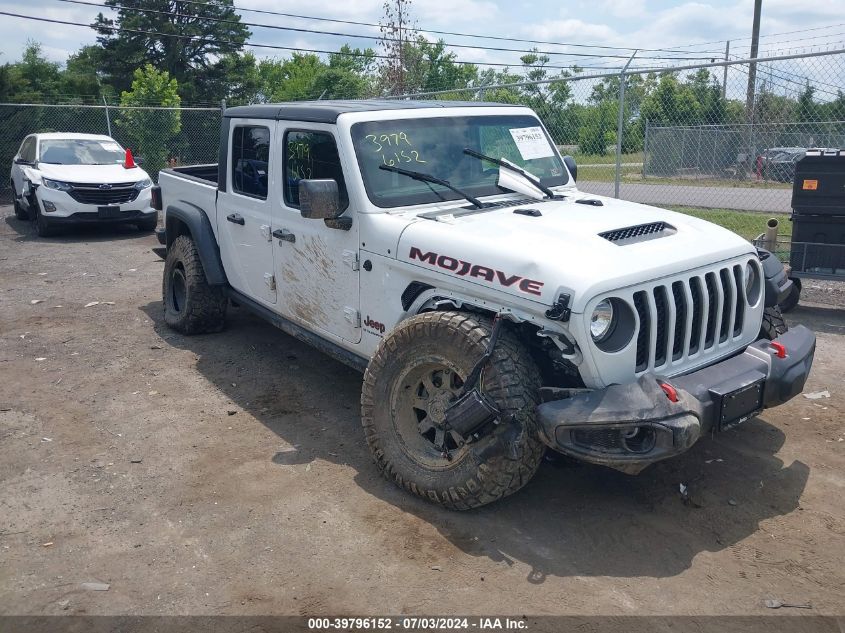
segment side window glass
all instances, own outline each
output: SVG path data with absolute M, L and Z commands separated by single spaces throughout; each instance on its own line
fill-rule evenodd
M 290 131 L 285 134 L 284 155 L 285 168 L 284 199 L 288 206 L 299 208 L 299 181 L 305 179 L 334 179 L 338 185 L 341 209 L 346 209 L 348 205 L 348 197 L 335 138 L 327 132 L 307 131 Z
M 23 143 L 20 153 L 21 158 L 27 161 L 31 162 L 35 162 L 35 140 L 32 138 L 27 138 Z
M 268 185 L 270 142 L 270 128 L 258 126 L 239 126 L 234 128 L 232 139 L 231 158 L 230 162 L 232 171 L 232 188 L 234 192 L 262 199 L 267 199 Z

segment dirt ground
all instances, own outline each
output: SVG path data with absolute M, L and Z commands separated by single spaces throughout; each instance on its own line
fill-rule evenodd
M 527 489 L 500 503 L 469 513 L 446 512 L 407 495 L 379 476 L 364 445 L 358 410 L 361 376 L 239 309 L 231 309 L 228 329 L 214 336 L 183 337 L 164 326 L 160 302 L 162 262 L 151 250 L 156 238 L 129 228 L 84 231 L 43 240 L 3 206 L 0 223 L 0 613 L 5 614 L 608 614 L 769 614 L 764 598 L 812 604 L 815 616 L 845 613 L 845 380 L 845 309 L 830 304 L 801 305 L 788 318 L 818 332 L 818 352 L 807 392 L 829 389 L 830 398 L 799 398 L 732 431 L 700 441 L 689 453 L 632 477 L 599 467 L 547 462 Z M 689 488 L 694 504 L 685 506 L 678 493 L 681 482 Z M 110 583 L 109 591 L 86 591 L 86 582 Z

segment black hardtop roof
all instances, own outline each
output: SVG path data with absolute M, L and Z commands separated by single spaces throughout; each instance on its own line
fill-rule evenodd
M 427 109 L 453 107 L 515 107 L 510 104 L 483 102 L 439 101 L 417 101 L 374 99 L 370 100 L 325 100 L 239 106 L 226 109 L 223 116 L 230 118 L 246 118 L 284 120 L 330 123 L 335 123 L 339 115 L 346 113 L 412 109 Z

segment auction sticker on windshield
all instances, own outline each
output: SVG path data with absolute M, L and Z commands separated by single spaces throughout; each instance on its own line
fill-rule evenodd
M 541 127 L 536 126 L 532 127 L 509 129 L 510 134 L 511 134 L 523 159 L 528 160 L 542 158 L 553 157 L 554 153 Z

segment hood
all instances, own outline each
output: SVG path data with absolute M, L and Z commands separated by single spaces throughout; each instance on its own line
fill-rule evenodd
M 95 184 L 108 183 L 112 184 L 119 183 L 136 182 L 149 177 L 145 171 L 138 167 L 126 170 L 121 164 L 99 165 L 61 165 L 42 163 L 38 163 L 37 170 L 32 170 L 40 176 L 55 180 L 76 183 L 88 183 Z
M 631 202 L 589 195 L 578 194 L 559 201 L 537 201 L 445 219 L 419 219 L 409 224 L 399 237 L 397 258 L 414 265 L 428 267 L 517 296 L 550 305 L 562 291 L 571 294 L 573 312 L 583 312 L 586 302 L 601 293 L 683 272 L 756 251 L 750 243 L 727 229 L 683 214 Z M 613 241 L 599 235 L 616 230 L 661 222 L 669 225 L 663 231 L 637 236 L 638 231 L 608 235 Z M 603 206 L 586 205 L 574 202 L 583 199 L 601 200 Z M 535 209 L 535 216 L 514 213 L 515 209 Z

